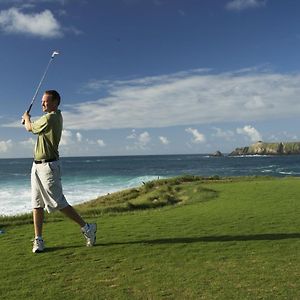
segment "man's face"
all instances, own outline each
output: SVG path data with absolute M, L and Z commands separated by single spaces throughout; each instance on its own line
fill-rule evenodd
M 42 108 L 43 112 L 48 112 L 55 111 L 57 109 L 55 101 L 52 100 L 52 96 L 50 95 L 44 94 L 42 98 L 42 100 L 41 105 L 42 103 Z

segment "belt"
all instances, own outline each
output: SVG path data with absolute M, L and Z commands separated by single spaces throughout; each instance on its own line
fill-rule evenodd
M 47 163 L 50 162 L 56 161 L 59 159 L 45 159 L 41 160 L 34 160 L 34 163 L 37 164 Z

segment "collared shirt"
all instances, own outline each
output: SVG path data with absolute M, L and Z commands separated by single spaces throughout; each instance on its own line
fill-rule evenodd
M 36 121 L 32 123 L 32 133 L 37 134 L 38 136 L 35 148 L 34 155 L 34 160 L 55 159 L 59 159 L 59 153 L 58 148 L 61 137 L 63 125 L 63 120 L 60 109 L 46 114 Z

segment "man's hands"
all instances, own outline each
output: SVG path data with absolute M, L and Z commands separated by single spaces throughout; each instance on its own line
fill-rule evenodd
M 30 118 L 31 118 L 30 114 L 27 111 L 23 114 L 22 119 L 22 124 L 26 126 L 25 127 L 27 131 L 31 131 L 32 130 L 31 126 L 31 122 Z
M 30 121 L 30 117 L 31 117 L 29 113 L 26 111 L 25 112 L 22 117 L 22 123 L 27 122 L 25 121 Z

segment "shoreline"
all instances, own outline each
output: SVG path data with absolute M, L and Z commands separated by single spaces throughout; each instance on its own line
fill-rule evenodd
M 220 177 L 247 176 L 272 176 L 277 177 L 294 176 L 300 176 L 300 156 L 278 156 L 210 157 L 206 155 L 165 155 L 159 156 L 105 157 L 62 158 L 62 181 L 64 194 L 71 205 L 84 202 L 102 195 L 142 185 L 142 183 L 160 178 L 167 178 L 187 174 L 202 176 L 213 176 L 217 173 Z M 31 212 L 31 200 L 30 177 L 31 159 L 19 159 L 12 161 L 3 159 L 0 163 L 0 214 L 9 216 Z
M 193 180 L 195 179 L 200 181 L 203 183 L 218 182 L 222 183 L 227 182 L 240 182 L 258 180 L 256 181 L 271 180 L 283 180 L 281 179 L 299 180 L 300 178 L 296 176 L 288 176 L 282 177 L 265 175 L 243 176 L 227 176 L 221 177 L 217 175 L 208 177 L 202 176 L 188 175 L 183 176 L 176 176 L 165 178 L 156 179 L 147 182 L 138 186 L 125 188 L 123 189 L 117 190 L 113 192 L 104 194 L 87 200 L 83 200 L 82 202 L 74 204 L 69 203 L 76 208 L 86 205 L 88 205 L 95 200 L 100 198 L 111 197 L 117 194 L 121 194 L 131 190 L 138 190 L 142 188 L 146 185 L 150 185 L 150 186 L 154 183 L 163 181 L 167 183 L 182 178 L 187 178 L 187 180 Z M 0 222 L 2 220 L 27 219 L 32 217 L 32 208 L 27 212 L 22 212 L 12 215 L 8 215 L 0 214 Z M 48 216 L 54 215 L 60 212 L 56 212 L 51 214 L 46 213 L 45 215 Z

